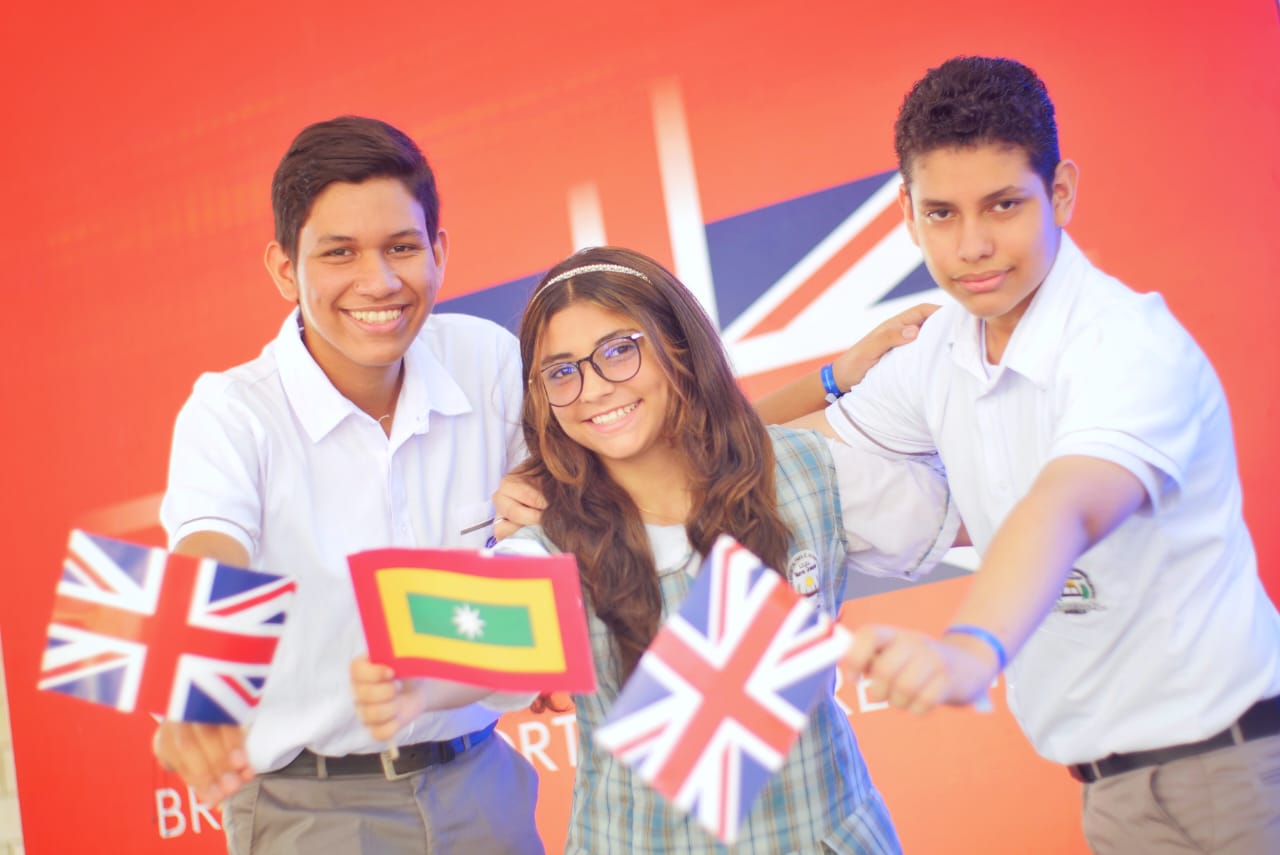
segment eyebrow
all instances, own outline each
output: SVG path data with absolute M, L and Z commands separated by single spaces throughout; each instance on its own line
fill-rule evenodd
M 591 353 L 602 344 L 613 339 L 623 337 L 638 331 L 632 328 L 621 328 L 608 333 L 597 339 L 591 350 Z M 565 362 L 574 361 L 572 355 L 568 353 L 547 354 L 540 363 L 540 367 L 545 367 L 551 364 Z
M 396 232 L 388 236 L 387 240 L 397 240 L 409 237 L 416 237 L 425 241 L 425 232 L 415 227 L 411 227 Z M 322 234 L 317 239 L 317 243 L 348 243 L 356 241 L 355 237 L 339 234 Z
M 1001 197 L 1005 197 L 1012 194 L 1017 195 L 1026 194 L 1026 189 L 1016 185 L 1008 185 L 1000 189 L 986 195 L 981 198 L 980 203 L 985 204 L 995 201 Z M 946 207 L 951 206 L 955 204 L 949 201 L 924 198 L 920 200 L 918 204 L 925 207 Z

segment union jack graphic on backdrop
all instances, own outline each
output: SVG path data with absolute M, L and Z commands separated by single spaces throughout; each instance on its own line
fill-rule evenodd
M 891 170 L 705 224 L 698 238 L 705 241 L 712 279 L 710 295 L 701 295 L 721 324 L 723 340 L 739 376 L 746 377 L 836 355 L 881 321 L 923 300 L 942 301 L 949 299 L 935 286 L 905 228 L 897 196 L 901 176 Z M 535 273 L 442 302 L 440 310 L 475 314 L 514 328 L 540 273 Z
M 72 530 L 57 592 L 38 687 L 113 707 L 121 712 L 144 711 L 172 720 L 214 723 L 244 723 L 259 699 L 296 585 L 291 579 L 137 545 Z
M 633 768 L 642 779 L 727 844 L 732 842 L 755 799 L 782 762 L 806 722 L 807 714 L 832 678 L 832 667 L 849 645 L 849 633 L 822 613 L 813 601 L 797 596 L 778 574 L 726 534 L 715 543 L 679 612 L 668 620 L 640 661 L 605 722 L 596 732 L 597 743 Z

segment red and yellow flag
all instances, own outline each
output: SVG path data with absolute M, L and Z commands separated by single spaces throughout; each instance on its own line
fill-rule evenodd
M 507 691 L 592 692 L 596 686 L 576 561 L 569 555 L 537 557 L 492 554 L 466 550 L 379 549 L 355 554 L 348 558 L 371 661 L 392 665 L 399 676 L 447 679 Z

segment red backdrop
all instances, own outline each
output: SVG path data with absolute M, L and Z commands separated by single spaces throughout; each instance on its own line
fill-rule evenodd
M 439 174 L 452 249 L 444 297 L 464 295 L 539 272 L 573 248 L 567 193 L 591 182 L 608 239 L 673 261 L 654 128 L 654 92 L 680 92 L 703 221 L 714 223 L 893 169 L 890 127 L 903 91 L 929 66 L 957 53 L 1000 53 L 1025 60 L 1046 79 L 1058 108 L 1064 150 L 1084 172 L 1072 234 L 1096 262 L 1140 290 L 1161 290 L 1220 370 L 1233 408 L 1248 514 L 1268 589 L 1280 592 L 1276 451 L 1268 439 L 1280 399 L 1280 301 L 1274 201 L 1280 193 L 1280 28 L 1275 0 L 1238 0 L 1219 9 L 1159 1 L 1078 0 L 1064 5 L 921 1 L 906 7 L 844 0 L 802 5 L 774 0 L 592 2 L 354 5 L 318 0 L 305 4 L 34 5 L 8 10 L 0 41 L 11 105 L 0 144 L 6 166 L 4 372 L 7 399 L 4 516 L 15 557 L 0 578 L 0 611 L 26 847 L 33 854 L 87 851 L 220 851 L 215 814 L 196 813 L 149 757 L 150 722 L 33 690 L 66 533 L 74 524 L 157 542 L 154 498 L 163 488 L 172 420 L 198 373 L 252 358 L 286 312 L 258 260 L 270 234 L 269 175 L 292 135 L 308 122 L 348 112 L 384 117 L 421 141 Z M 860 706 L 856 686 L 841 691 L 909 852 L 1082 852 L 1076 785 L 1029 750 L 998 698 L 995 716 L 950 711 L 922 721 Z M 572 751 L 568 719 L 512 717 L 503 728 L 545 774 L 539 820 L 550 850 L 561 847 Z M 845 616 L 936 625 L 964 582 L 949 581 L 852 601 Z M 812 364 L 809 357 L 743 379 L 753 393 Z

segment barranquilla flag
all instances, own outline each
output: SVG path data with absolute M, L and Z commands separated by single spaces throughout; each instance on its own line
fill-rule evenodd
M 398 676 L 445 679 L 507 691 L 590 693 L 596 689 L 577 563 L 570 555 L 542 556 L 497 555 L 486 551 L 387 548 L 362 552 L 347 557 L 371 660 L 393 666 Z

